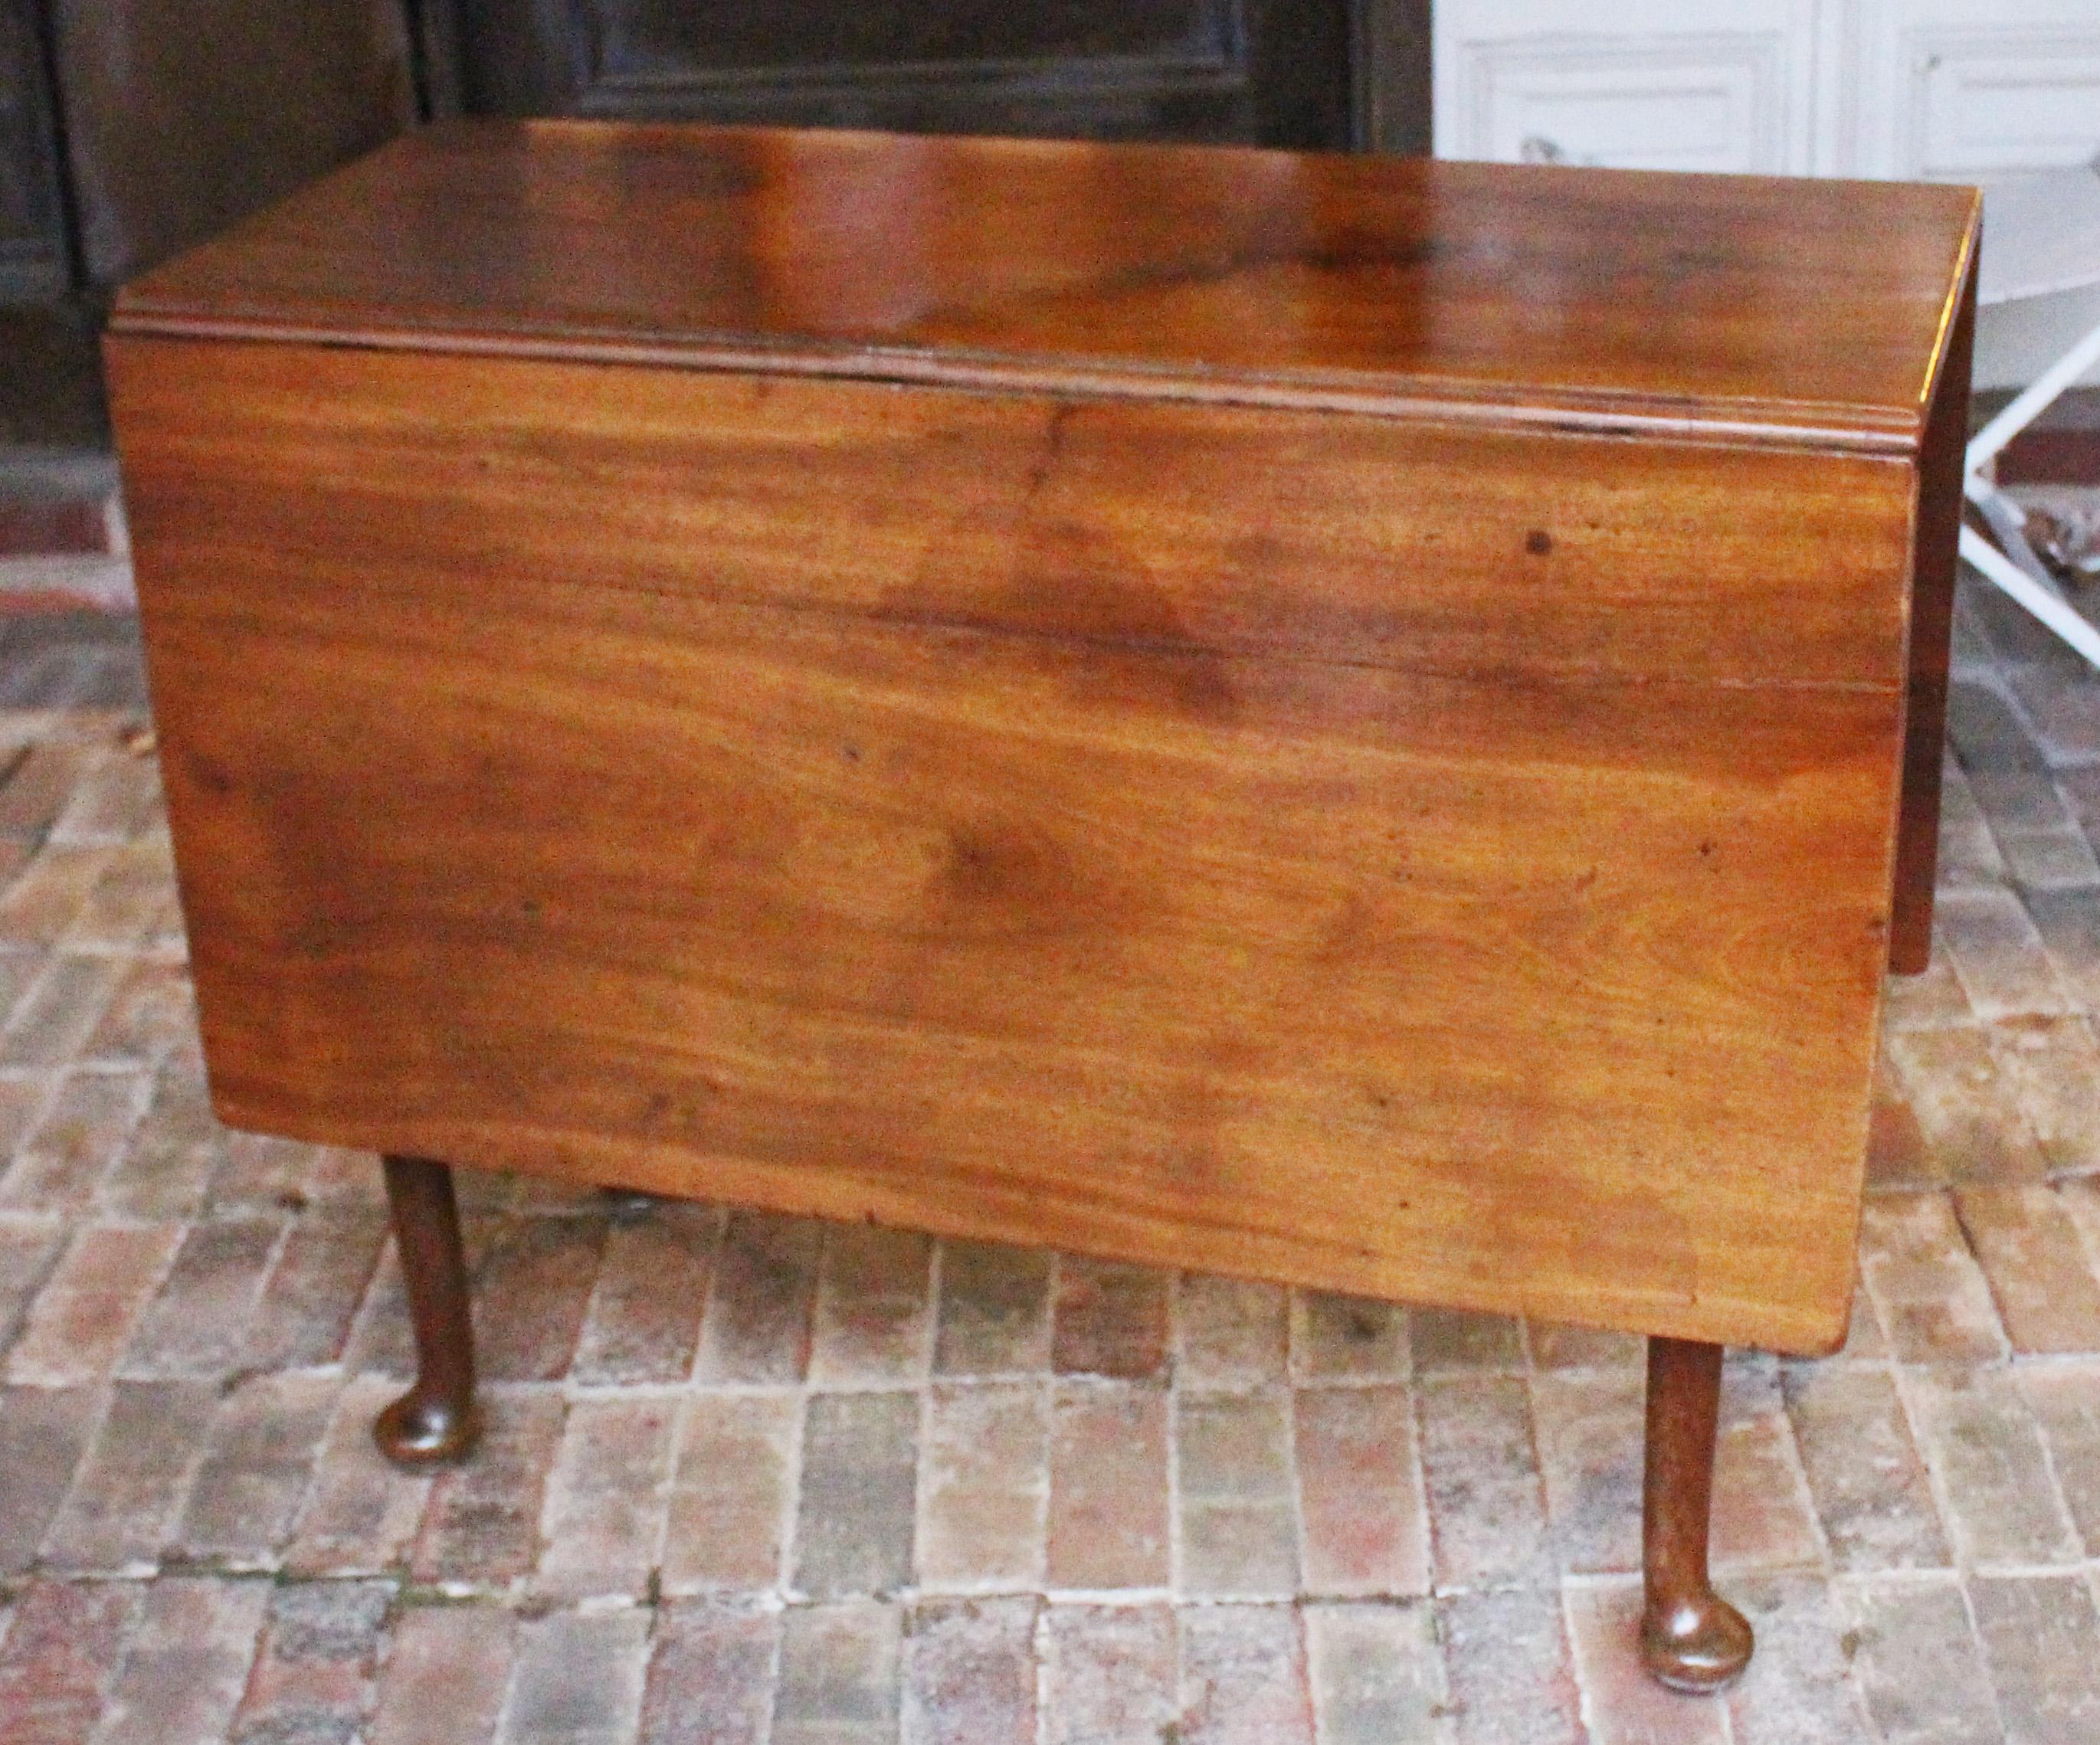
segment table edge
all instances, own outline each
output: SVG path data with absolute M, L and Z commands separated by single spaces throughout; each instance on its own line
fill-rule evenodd
M 1938 380 L 1962 275 L 1957 273 L 1935 338 L 1933 357 L 1917 408 L 1905 415 L 1858 404 L 1758 399 L 1699 400 L 1572 387 L 1460 383 L 1430 378 L 1341 372 L 1252 372 L 1106 359 L 1048 359 L 952 348 L 885 347 L 815 342 L 766 346 L 736 335 L 665 333 L 642 341 L 552 324 L 531 333 L 432 322 L 295 321 L 264 312 L 208 311 L 122 295 L 106 328 L 110 337 L 321 346 L 882 382 L 973 390 L 1318 411 L 1408 421 L 1724 442 L 1911 457 L 1921 452 L 1932 390 Z M 1964 270 L 1975 244 L 1973 219 L 1961 258 Z

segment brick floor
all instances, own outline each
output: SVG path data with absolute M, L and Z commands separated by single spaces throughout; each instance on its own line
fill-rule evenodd
M 1727 1699 L 1688 1703 L 1648 1686 L 1635 1668 L 1640 1381 L 1637 1342 L 1576 1329 L 1421 1311 L 1245 1284 L 462 1174 L 488 1368 L 488 1442 L 474 1463 L 435 1478 L 386 1468 L 367 1429 L 408 1364 L 408 1327 L 372 1159 L 221 1133 L 205 1105 L 131 627 L 118 619 L 0 622 L 0 1743 L 216 1738 L 867 1745 L 1595 1741 L 2100 1743 L 2100 685 L 1983 594 L 1960 610 L 1939 954 L 1928 976 L 1892 986 L 1858 1307 L 1847 1350 L 1821 1364 L 1731 1354 L 1715 1533 L 1726 1586 L 1758 1622 L 1759 1657 Z

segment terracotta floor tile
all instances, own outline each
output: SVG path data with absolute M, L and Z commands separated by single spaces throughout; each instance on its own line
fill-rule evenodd
M 579 1613 L 559 1612 L 520 1623 L 510 1684 L 496 1735 L 501 1745 L 626 1745 L 638 1730 L 649 1658 L 650 1617 L 639 1609 Z
M 1179 1650 L 1174 1611 L 1163 1603 L 1132 1606 L 1052 1605 L 1043 1615 L 1041 1656 L 1043 1675 L 1042 1745 L 1159 1745 L 1180 1727 Z
M 118 1382 L 109 1391 L 107 1409 L 74 1474 L 73 1483 L 44 1538 L 41 1557 L 47 1567 L 71 1572 L 137 1575 L 156 1569 L 204 1455 L 210 1426 L 218 1403 L 218 1386 L 207 1379 Z
M 0 658 L 0 1745 L 51 1734 L 112 1745 L 184 1737 L 725 1745 L 929 1745 L 996 1737 L 1048 1745 L 1352 1745 L 1732 1740 L 1732 1745 L 2021 1745 L 2093 1732 L 2100 1544 L 2100 926 L 2075 832 L 2100 819 L 2100 776 L 2063 730 L 2082 692 L 2048 694 L 2058 729 L 2030 732 L 2034 689 L 1972 624 L 1947 800 L 1942 945 L 1926 976 L 1890 989 L 1859 1293 L 1843 1355 L 1822 1363 L 1731 1356 L 1714 1522 L 1718 1581 L 1758 1628 L 1759 1654 L 1732 1694 L 1705 1704 L 1662 1697 L 1635 1664 L 1643 1342 L 1628 1335 L 1454 1313 L 587 1189 L 463 1170 L 488 1439 L 468 1464 L 433 1475 L 388 1466 L 369 1427 L 413 1368 L 412 1342 L 373 1157 L 221 1130 L 207 1103 L 153 760 L 119 744 L 138 688 L 128 641 Z
M 1309 1604 L 1304 1610 L 1309 1681 L 1319 1745 L 1390 1745 L 1399 1740 L 1434 1745 L 1453 1736 L 1448 1686 L 1432 1606 L 1425 1601 L 1400 1606 L 1359 1602 Z
M 692 1372 L 722 1216 L 714 1206 L 660 1202 L 641 1215 L 615 1218 L 611 1226 L 570 1374 L 579 1382 L 598 1385 L 672 1383 L 685 1381 Z
M 1558 1565 L 1569 1575 L 1635 1571 L 1639 1567 L 1643 1429 L 1646 1381 L 1642 1373 L 1607 1373 L 1540 1375 L 1533 1382 L 1533 1396 L 1542 1475 Z
M 1947 1566 L 1948 1553 L 1923 1462 L 1918 1455 L 1894 1377 L 1878 1365 L 1833 1364 L 1790 1367 L 1782 1377 L 1786 1406 L 1812 1497 L 1835 1565 L 1842 1571 L 1866 1571 Z
M 1439 1601 L 1437 1610 L 1458 1745 L 1588 1745 L 1581 1716 L 1582 1695 L 1565 1628 L 1560 1592 L 1555 1586 L 1462 1593 Z
M 913 1382 L 924 1378 L 930 1368 L 933 1330 L 931 1267 L 934 1244 L 921 1235 L 865 1225 L 837 1225 L 826 1230 L 814 1311 L 810 1378 L 818 1385 L 842 1386 Z
M 1171 1276 L 1151 1268 L 1064 1255 L 1058 1258 L 1053 1307 L 1052 1365 L 1059 1374 L 1093 1375 L 1135 1380 L 1158 1376 L 1164 1368 L 1168 1349 Z
M 1932 1470 L 1957 1557 L 1970 1566 L 2028 1567 L 2075 1562 L 2082 1552 L 2036 1425 L 2009 1368 L 1920 1371 L 1905 1380 L 1925 1460 Z
M 488 1745 L 493 1739 L 513 1668 L 518 1628 L 515 1615 L 501 1606 L 452 1605 L 406 1606 L 395 1620 L 382 1693 L 368 1733 L 369 1745 Z
M 662 1565 L 662 1588 L 669 1594 L 774 1591 L 780 1583 L 794 1507 L 793 1467 L 801 1425 L 801 1400 L 785 1390 L 745 1394 L 699 1392 L 688 1401 L 673 1470 Z
M 221 1399 L 205 1439 L 204 1454 L 169 1542 L 169 1555 L 182 1562 L 232 1571 L 273 1569 L 311 1482 L 315 1457 L 331 1419 L 342 1378 L 328 1372 L 249 1376 Z
M 117 1681 L 94 1738 L 95 1745 L 167 1745 L 170 1741 L 202 1741 L 218 1738 L 230 1721 L 245 1688 L 265 1619 L 271 1588 L 264 1581 L 170 1576 L 148 1589 Z M 407 1745 L 398 1735 L 391 1745 Z
M 1184 1606 L 1180 1615 L 1181 1721 L 1177 1738 L 1189 1745 L 1313 1745 L 1313 1721 L 1301 1619 L 1297 1609 L 1285 1605 Z
M 0 1745 L 64 1745 L 88 1738 L 102 1712 L 121 1661 L 122 1651 L 144 1596 L 136 1583 L 33 1582 L 17 1601 L 7 1637 L 0 1645 Z
M 913 1604 L 907 1619 L 901 1666 L 900 1745 L 980 1745 L 980 1741 L 1033 1740 L 1038 1730 L 1036 1627 L 1042 1602 L 1032 1595 L 982 1599 L 924 1599 Z
M 1728 1745 L 1728 1719 L 1726 1704 L 1665 1690 L 1647 1675 L 1638 1648 L 1643 1594 L 1639 1583 L 1584 1584 L 1569 1588 L 1566 1596 L 1566 1618 L 1575 1663 L 1586 1699 L 1586 1716 L 1594 1745 Z
M 2091 1018 L 2083 1012 L 2053 1016 L 2022 1016 L 1992 1025 L 1988 1033 L 1994 1055 L 2054 1175 L 2100 1173 L 2100 1099 L 2092 1093 L 2100 1081 L 2100 1041 L 2097 1042 Z M 2084 893 L 2089 907 L 2100 913 L 2100 891 Z
M 1723 1405 L 1714 1479 L 1710 1554 L 1717 1571 L 1768 1571 L 1822 1564 L 1822 1547 L 1791 1426 L 1782 1405 L 1777 1367 L 1762 1364 L 1751 1367 L 1732 1359 Z
M 547 1488 L 540 1524 L 544 1545 L 531 1584 L 536 1596 L 565 1602 L 614 1597 L 640 1600 L 647 1594 L 665 1524 L 668 1472 L 677 1401 L 664 1395 L 580 1399 L 571 1403 Z
M 1983 1026 L 1978 1025 L 1890 1034 L 1885 1043 L 1925 1139 L 1930 1186 L 2036 1181 L 2046 1176 L 2049 1163 L 2016 1097 L 2016 1087 L 2001 1069 Z
M 0 1386 L 0 1578 L 12 1578 L 31 1569 L 47 1528 L 65 1500 L 106 1403 L 104 1390 L 92 1387 Z
M 2001 1321 L 2016 1353 L 2067 1354 L 2100 1349 L 2100 1282 L 2070 1214 L 2055 1192 L 2045 1186 L 1971 1188 L 1957 1192 L 1954 1201 L 1960 1220 L 1992 1289 Z
M 2021 1744 L 2100 1738 L 2100 1612 L 2089 1581 L 2076 1575 L 2010 1578 L 1973 1577 L 1968 1585 L 1971 1608 L 2008 1738 Z
M 46 1280 L 6 1361 L 7 1379 L 51 1387 L 95 1381 L 106 1377 L 128 1342 L 143 1306 L 159 1289 L 184 1233 L 179 1225 L 163 1223 L 138 1225 L 90 1225 L 81 1228 Z
M 1950 1201 L 1943 1194 L 1929 1193 L 1869 1200 L 1860 1230 L 1863 1280 L 1897 1359 L 1909 1363 L 1972 1363 L 1993 1361 L 2010 1351 L 1985 1277 L 1965 1243 Z
M 1291 1367 L 1295 1377 L 1304 1381 L 1348 1378 L 1406 1380 L 1412 1372 L 1408 1310 L 1403 1306 L 1333 1293 L 1302 1291 L 1292 1293 Z
M 1271 1391 L 1224 1394 L 1177 1393 L 1174 1403 L 1175 1492 L 1177 1511 L 1176 1586 L 1184 1596 L 1194 1598 L 1289 1599 L 1300 1590 L 1299 1527 L 1293 1480 L 1290 1404 L 1282 1392 Z
M 1445 1588 L 1544 1583 L 1554 1575 L 1554 1560 L 1526 1387 L 1520 1379 L 1498 1377 L 1450 1376 L 1427 1378 L 1416 1389 L 1437 1583 Z
M 1039 1589 L 1044 1577 L 1049 1487 L 1049 1394 L 1040 1381 L 940 1384 L 928 1396 L 919 1479 L 915 1568 L 918 1584 L 933 1591 Z
M 1168 1399 L 1165 1390 L 1149 1384 L 1073 1380 L 1058 1383 L 1052 1395 L 1047 1571 L 1052 1589 L 1083 1590 L 1163 1588 L 1170 1580 Z
M 1179 1289 L 1177 1380 L 1185 1385 L 1215 1390 L 1281 1384 L 1287 1377 L 1289 1293 L 1279 1287 L 1259 1282 L 1191 1274 L 1182 1280 Z
M 374 1417 L 402 1389 L 394 1377 L 363 1373 L 351 1378 L 336 1397 L 333 1414 L 314 1461 L 310 1482 L 283 1559 L 286 1570 L 301 1576 L 376 1575 L 405 1560 L 416 1535 L 435 1474 L 401 1469 L 382 1457 L 371 1433 Z
M 2100 1358 L 2088 1357 L 2076 1363 L 2023 1367 L 2018 1375 L 2022 1394 L 2041 1432 L 2052 1469 L 2089 1558 L 2100 1553 Z
M 893 1593 L 911 1580 L 920 1398 L 913 1391 L 885 1390 L 877 1392 L 817 1393 L 809 1399 L 802 1437 L 801 1493 L 795 1530 L 792 1587 L 818 1600 Z
M 893 1602 L 862 1599 L 791 1608 L 783 1618 L 778 1676 L 769 1745 L 893 1745 L 897 1738 L 902 1619 L 899 1607 Z
M 638 1745 L 763 1745 L 771 1716 L 780 1627 L 779 1615 L 708 1601 L 669 1605 L 659 1609 L 638 1734 Z
M 1782 1742 L 1801 1742 L 1801 1745 L 1878 1745 L 1861 1698 L 1854 1665 L 1854 1642 L 1833 1589 L 1820 1572 L 1789 1572 L 1770 1575 L 1734 1575 L 1726 1582 L 1726 1595 L 1746 1615 L 1755 1633 L 1756 1650 L 1749 1667 L 1725 1698 L 1736 1745 L 1782 1745 Z
M 566 1414 L 565 1401 L 550 1390 L 485 1388 L 482 1390 L 483 1435 L 472 1459 L 441 1471 L 435 1478 L 408 1565 L 416 1581 L 454 1593 L 508 1593 L 537 1562 L 540 1549 L 539 1526 L 545 1483 L 557 1453 Z
M 278 1587 L 271 1593 L 263 1640 L 228 1734 L 236 1740 L 353 1738 L 360 1733 L 377 1699 L 377 1676 L 385 1640 L 385 1624 L 397 1591 L 390 1581 L 297 1583 Z
M 712 1272 L 696 1373 L 702 1381 L 728 1382 L 791 1382 L 805 1376 L 809 1361 L 811 1320 L 823 1227 L 813 1221 L 740 1211 L 730 1214 Z
M 1295 1456 L 1304 1550 L 1304 1587 L 1310 1593 L 1337 1596 L 1426 1594 L 1429 1586 L 1428 1531 L 1412 1393 L 1402 1384 L 1304 1388 L 1295 1392 Z
M 946 1377 L 990 1376 L 1047 1371 L 1051 1356 L 1050 1291 L 1054 1257 L 1045 1250 L 951 1241 L 942 1245 L 935 1369 Z

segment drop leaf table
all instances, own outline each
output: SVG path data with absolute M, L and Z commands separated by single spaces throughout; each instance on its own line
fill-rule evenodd
M 1828 1352 L 1846 1328 L 1883 969 L 1921 967 L 1927 944 L 1978 209 L 1970 191 L 1299 155 L 581 122 L 448 124 L 408 136 L 126 289 L 107 346 L 161 755 L 214 1108 L 233 1126 L 384 1153 L 421 1369 L 378 1434 L 403 1461 L 462 1455 L 474 1431 L 470 1316 L 448 1166 L 465 1163 L 1648 1335 L 1645 1656 L 1667 1682 L 1709 1689 L 1745 1663 L 1749 1628 L 1710 1586 L 1705 1549 L 1722 1343 Z

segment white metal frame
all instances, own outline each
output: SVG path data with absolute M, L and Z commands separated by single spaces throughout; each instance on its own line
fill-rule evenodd
M 1964 527 L 1960 532 L 1960 552 L 1962 558 L 2096 668 L 2100 668 L 2100 632 L 2069 606 L 2055 591 L 2053 584 L 2039 582 L 1971 527 Z
M 1985 579 L 2027 610 L 2094 667 L 2100 669 L 2100 633 L 2067 604 L 2026 535 L 2024 512 L 1989 478 L 1988 469 L 2001 451 L 2100 359 L 2100 324 L 2097 325 L 1978 432 L 1966 448 L 1965 493 L 1983 515 L 2003 549 L 1995 547 L 1973 527 L 1962 527 L 1960 554 Z
M 2100 668 L 2100 632 L 2068 605 L 2026 535 L 2026 515 L 1995 483 L 1992 465 L 2007 445 L 2100 361 L 2100 323 L 2097 323 L 1971 438 L 1965 452 L 1964 490 L 1997 543 L 1969 525 L 1961 531 L 1961 555 L 1979 573 L 2097 668 Z M 2100 282 L 2100 161 L 2088 170 L 2001 185 L 1996 205 L 1990 188 L 1985 194 L 1985 265 L 1981 302 L 2003 304 Z M 1994 218 L 2002 231 L 1996 258 L 1992 249 Z

